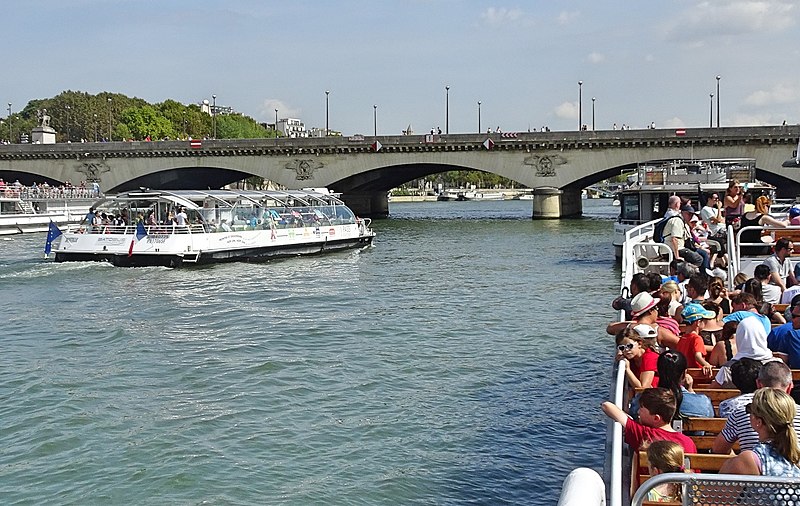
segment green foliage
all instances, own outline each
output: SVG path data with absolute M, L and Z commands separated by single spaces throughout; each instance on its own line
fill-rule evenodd
M 158 104 L 150 104 L 143 99 L 105 92 L 94 95 L 83 92 L 67 90 L 52 98 L 31 100 L 21 111 L 13 113 L 10 118 L 4 118 L 0 130 L 0 139 L 9 140 L 9 130 L 13 136 L 11 142 L 19 142 L 19 135 L 23 132 L 30 134 L 32 128 L 39 124 L 37 111 L 46 110 L 51 119 L 50 124 L 57 132 L 57 142 L 69 142 L 113 140 L 142 140 L 149 136 L 153 140 L 167 138 L 176 139 L 212 137 L 213 119 L 208 113 L 203 112 L 198 104 L 185 105 L 171 99 Z M 253 138 L 274 137 L 276 132 L 266 130 L 252 118 L 239 114 L 220 114 L 216 116 L 217 138 Z
M 124 124 L 130 132 L 132 137 L 139 140 L 147 139 L 156 140 L 175 137 L 175 133 L 171 122 L 153 107 L 148 105 L 141 107 L 133 107 L 123 110 L 120 116 L 120 123 Z

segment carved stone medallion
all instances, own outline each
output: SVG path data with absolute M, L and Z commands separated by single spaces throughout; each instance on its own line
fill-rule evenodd
M 313 159 L 296 159 L 285 165 L 285 168 L 289 170 L 295 171 L 297 180 L 309 180 L 314 178 L 313 174 L 318 169 L 324 167 L 324 163 L 318 161 Z
M 75 171 L 85 175 L 85 180 L 89 182 L 101 182 L 101 174 L 108 172 L 111 170 L 105 162 L 106 161 L 86 161 L 79 164 L 75 167 Z
M 566 164 L 568 160 L 560 155 L 556 154 L 554 155 L 532 155 L 525 158 L 523 163 L 534 167 L 536 176 L 547 177 L 554 177 L 556 174 L 556 166 Z

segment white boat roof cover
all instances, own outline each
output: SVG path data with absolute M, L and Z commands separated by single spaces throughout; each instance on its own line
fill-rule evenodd
M 270 190 L 266 191 L 256 190 L 142 190 L 124 192 L 106 197 L 96 202 L 94 207 L 111 202 L 145 200 L 165 200 L 193 209 L 199 208 L 196 202 L 212 199 L 222 204 L 231 206 L 242 200 L 248 200 L 259 205 L 263 205 L 264 201 L 270 200 L 279 202 L 283 205 L 290 205 L 288 201 L 292 201 L 291 206 L 313 206 L 346 205 L 333 193 L 324 193 L 314 190 Z

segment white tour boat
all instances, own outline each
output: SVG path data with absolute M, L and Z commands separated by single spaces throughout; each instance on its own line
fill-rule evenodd
M 609 419 L 607 427 L 606 452 L 603 476 L 589 468 L 576 468 L 565 480 L 558 506 L 639 506 L 645 503 L 647 492 L 658 485 L 669 482 L 682 484 L 679 504 L 713 504 L 717 505 L 762 504 L 800 504 L 800 479 L 794 478 L 717 474 L 707 471 L 700 473 L 668 473 L 654 476 L 637 487 L 632 485 L 632 477 L 639 473 L 633 468 L 634 456 L 638 452 L 624 443 L 622 425 Z M 752 278 L 754 268 L 769 256 L 769 249 L 779 237 L 789 237 L 800 249 L 800 226 L 789 226 L 784 228 L 752 226 L 735 231 L 732 226 L 728 228 L 727 241 L 729 260 L 726 276 L 728 289 L 733 290 L 732 281 L 740 271 Z M 629 286 L 634 274 L 655 272 L 668 276 L 673 253 L 669 245 L 653 241 L 654 227 L 661 218 L 636 226 L 626 232 L 622 250 L 621 290 Z M 629 405 L 631 389 L 627 383 L 624 362 L 615 362 L 609 399 L 623 410 Z M 699 467 L 695 463 L 704 457 L 698 454 L 688 454 L 689 468 Z M 689 423 L 700 425 L 705 420 L 712 422 L 720 419 L 689 419 Z M 621 312 L 620 321 L 625 318 Z M 718 454 L 716 458 L 726 457 Z
M 35 188 L 7 185 L 0 189 L 0 235 L 10 235 L 22 233 L 47 231 L 50 221 L 60 225 L 78 221 L 84 217 L 94 199 L 87 195 L 58 194 L 58 189 L 53 189 L 49 192 L 42 192 Z
M 125 223 L 119 225 L 98 223 L 91 227 L 83 224 L 69 226 L 61 235 L 51 233 L 48 239 L 53 241 L 56 262 L 73 261 L 106 261 L 119 266 L 176 266 L 234 261 L 253 261 L 285 256 L 311 254 L 370 245 L 375 235 L 370 227 L 371 219 L 358 219 L 336 194 L 315 190 L 262 191 L 236 190 L 194 190 L 166 191 L 141 189 L 103 198 L 95 204 L 96 212 Z
M 748 185 L 748 192 L 755 197 L 764 193 L 772 199 L 775 187 L 760 182 L 755 179 L 755 159 L 731 159 L 673 160 L 642 165 L 638 167 L 633 183 L 619 192 L 620 215 L 615 223 L 612 241 L 617 261 L 621 258 L 625 233 L 636 226 L 662 217 L 667 208 L 667 202 L 671 194 L 689 198 L 696 205 L 703 207 L 706 203 L 706 194 L 717 193 L 723 198 L 730 180 L 737 179 L 740 183 Z

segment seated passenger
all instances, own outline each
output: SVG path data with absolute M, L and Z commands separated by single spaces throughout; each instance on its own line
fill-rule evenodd
M 651 477 L 664 473 L 681 473 L 685 472 L 684 463 L 684 452 L 682 447 L 677 443 L 670 441 L 654 441 L 647 446 L 648 467 L 648 471 Z M 647 500 L 655 502 L 679 502 L 681 494 L 680 484 L 676 483 L 665 483 L 652 488 L 647 495 Z
M 613 322 L 607 326 L 607 332 L 613 335 L 633 323 L 634 325 L 645 324 L 654 328 L 658 333 L 658 344 L 661 346 L 673 346 L 677 344 L 679 338 L 671 331 L 664 326 L 656 323 L 659 319 L 658 310 L 658 301 L 653 298 L 648 292 L 643 292 L 638 294 L 632 299 L 631 304 L 633 322 Z
M 717 342 L 709 356 L 708 362 L 717 368 L 727 364 L 732 361 L 738 350 L 736 346 L 735 333 L 738 326 L 738 322 L 733 321 L 724 323 L 720 339 Z
M 716 437 L 712 446 L 712 453 L 726 454 L 730 452 L 734 443 L 738 440 L 741 450 L 750 450 L 758 444 L 759 440 L 758 435 L 750 423 L 751 419 L 745 409 L 746 405 L 738 407 L 729 413 L 724 428 Z M 756 383 L 759 389 L 768 388 L 781 391 L 788 394 L 793 387 L 791 370 L 785 364 L 778 360 L 774 360 L 762 365 Z M 795 405 L 795 412 L 793 423 L 795 430 L 800 430 L 800 406 Z
M 659 387 L 668 389 L 672 392 L 676 400 L 676 408 L 673 420 L 688 416 L 697 417 L 714 417 L 714 411 L 712 403 L 709 397 L 703 394 L 693 392 L 692 376 L 686 373 L 687 365 L 685 356 L 677 351 L 667 351 L 660 354 L 657 361 L 657 371 L 659 379 Z M 632 402 L 629 412 L 635 418 L 638 413 L 640 400 L 635 397 Z
M 791 424 L 796 417 L 796 406 L 792 398 L 785 392 L 769 388 L 757 390 L 753 397 L 753 402 L 745 407 L 752 429 L 758 434 L 758 444 L 725 462 L 720 469 L 720 474 L 737 474 L 800 478 L 800 449 L 796 428 Z
M 686 453 L 696 453 L 697 449 L 691 438 L 673 429 L 670 423 L 676 410 L 676 402 L 673 393 L 669 390 L 662 388 L 651 388 L 644 390 L 640 397 L 639 422 L 633 420 L 622 410 L 613 403 L 607 401 L 602 403 L 601 408 L 608 417 L 620 423 L 623 427 L 625 442 L 633 448 L 638 450 L 644 441 L 668 440 L 680 444 Z
M 758 389 L 758 376 L 762 366 L 761 362 L 748 358 L 743 358 L 734 362 L 730 367 L 731 377 L 734 385 L 741 393 L 740 395 L 721 401 L 719 405 L 719 416 L 722 418 L 727 418 L 729 414 L 751 402 L 753 393 Z
M 688 367 L 695 368 L 702 368 L 705 375 L 710 378 L 712 372 L 712 366 L 705 360 L 706 350 L 703 340 L 699 333 L 705 326 L 705 322 L 716 319 L 716 313 L 705 309 L 702 305 L 695 303 L 690 303 L 685 306 L 682 312 L 682 316 L 684 324 L 684 330 L 675 349 L 683 354 L 686 358 Z
M 233 230 L 227 222 L 227 219 L 222 218 L 220 225 L 220 231 L 226 232 L 230 232 Z
M 641 387 L 648 388 L 658 386 L 658 378 L 656 374 L 658 354 L 652 350 L 652 346 L 656 343 L 657 331 L 648 325 L 637 325 L 620 330 L 616 337 L 617 351 L 616 358 L 617 362 L 624 359 L 626 363 L 626 374 L 629 385 L 635 388 Z

